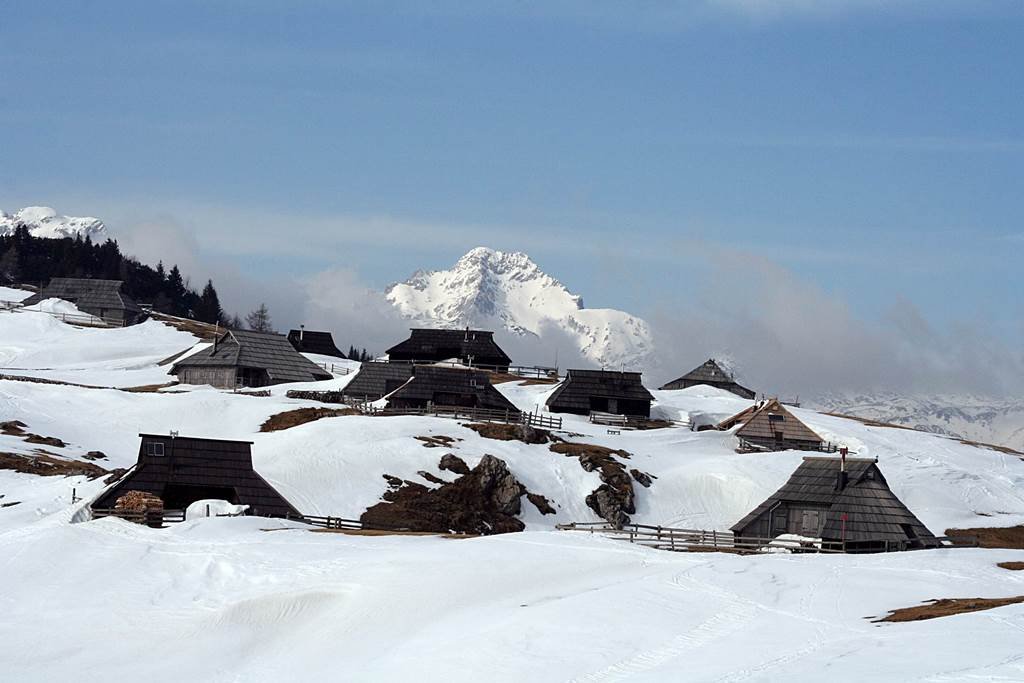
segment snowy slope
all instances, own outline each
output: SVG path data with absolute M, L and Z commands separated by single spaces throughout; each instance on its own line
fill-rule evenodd
M 909 427 L 915 429 L 1005 446 L 1024 451 L 1024 400 L 967 395 L 904 395 L 892 393 L 875 394 L 831 394 L 812 400 L 814 406 L 821 409 Z
M 33 236 L 44 238 L 62 238 L 80 236 L 84 239 L 87 235 L 94 242 L 106 241 L 108 234 L 105 226 L 99 219 L 91 217 L 75 217 L 59 215 L 51 207 L 30 206 L 19 210 L 12 214 L 0 211 L 0 235 L 11 235 L 19 224 L 25 224 Z
M 274 386 L 268 398 L 197 387 L 152 393 L 0 380 L 0 421 L 21 419 L 33 433 L 61 438 L 67 446 L 45 450 L 72 460 L 99 449 L 104 468 L 131 466 L 142 430 L 252 440 L 255 468 L 304 513 L 352 517 L 381 499 L 385 473 L 426 483 L 419 470 L 450 481 L 453 475 L 436 467 L 441 455 L 452 451 L 473 465 L 488 452 L 502 459 L 529 490 L 549 497 L 558 514 L 545 517 L 524 500 L 525 533 L 478 539 L 349 536 L 311 532 L 298 524 L 266 519 L 202 519 L 156 530 L 111 519 L 73 523 L 77 512 L 105 487 L 101 479 L 45 477 L 0 471 L 0 679 L 19 681 L 103 681 L 142 676 L 151 681 L 401 680 L 450 681 L 680 680 L 699 681 L 1022 680 L 1024 605 L 922 623 L 874 625 L 864 618 L 933 598 L 1024 595 L 1024 575 L 995 567 L 996 562 L 1024 559 L 1024 551 L 942 550 L 871 556 L 672 554 L 576 533 L 550 531 L 556 522 L 596 520 L 583 498 L 600 483 L 597 474 L 543 446 L 485 439 L 450 418 L 337 416 L 271 434 L 257 431 L 273 413 L 316 404 L 285 397 L 290 387 L 341 388 L 351 374 L 319 383 Z M 677 428 L 612 434 L 576 416 L 565 416 L 563 438 L 628 450 L 627 466 L 656 476 L 650 489 L 637 486 L 637 522 L 714 529 L 727 528 L 778 487 L 802 459 L 802 453 L 736 454 L 733 434 Z M 951 526 L 1005 526 L 1024 523 L 1024 460 L 938 435 L 881 427 L 795 408 L 796 414 L 827 439 L 848 445 L 858 456 L 877 457 L 891 488 L 938 534 Z M 167 371 L 156 360 L 195 341 L 156 322 L 112 330 L 80 330 L 29 311 L 0 314 L 0 347 L 27 377 L 90 378 L 109 386 L 129 386 Z M 750 402 L 706 386 L 656 394 L 655 415 L 704 423 L 735 413 Z M 505 383 L 498 388 L 523 410 L 541 409 L 552 386 Z M 414 437 L 444 434 L 458 439 L 450 449 L 426 448 Z M 38 446 L 0 434 L 0 452 L 29 453 Z M 87 500 L 72 504 L 71 489 Z
M 421 326 L 468 326 L 503 329 L 516 334 L 543 336 L 546 330 L 554 328 L 570 336 L 576 343 L 580 352 L 598 366 L 636 368 L 652 351 L 651 333 L 645 321 L 621 311 L 610 309 L 586 309 L 579 295 L 573 294 L 561 283 L 545 273 L 524 253 L 504 252 L 478 247 L 467 253 L 449 270 L 418 272 L 405 282 L 391 285 L 386 291 L 387 298 L 405 318 Z

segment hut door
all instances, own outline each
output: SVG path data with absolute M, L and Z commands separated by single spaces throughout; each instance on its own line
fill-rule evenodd
M 787 532 L 788 522 L 788 512 L 786 508 L 780 505 L 771 512 L 771 527 L 770 536 L 774 537 Z
M 608 398 L 608 412 L 614 414 L 619 414 L 618 404 L 618 400 L 613 398 Z

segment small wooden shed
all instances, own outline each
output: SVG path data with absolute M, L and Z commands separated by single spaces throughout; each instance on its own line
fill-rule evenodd
M 649 418 L 653 395 L 643 386 L 641 373 L 598 370 L 568 369 L 565 378 L 548 399 L 546 405 L 550 411 L 586 415 L 592 412 L 601 412 L 614 414 Z
M 412 377 L 414 365 L 410 363 L 370 362 L 363 362 L 359 370 L 346 386 L 343 393 L 347 396 L 356 399 L 373 401 L 389 394 L 403 385 Z
M 297 352 L 283 335 L 242 330 L 229 330 L 220 336 L 211 347 L 179 361 L 172 366 L 171 373 L 177 376 L 181 383 L 197 385 L 208 384 L 218 388 L 259 387 L 292 382 L 307 382 L 331 379 L 332 375 Z
M 492 385 L 486 372 L 479 370 L 430 365 L 413 365 L 412 374 L 408 381 L 385 397 L 389 408 L 426 408 L 432 405 L 437 406 L 477 408 L 503 410 L 518 413 L 518 409 Z
M 123 293 L 123 281 L 117 280 L 82 278 L 53 278 L 42 290 L 21 302 L 23 306 L 32 306 L 46 299 L 55 298 L 71 302 L 84 313 L 101 318 L 108 322 L 123 325 L 131 325 L 142 321 L 148 316 L 135 301 Z
M 337 348 L 331 332 L 323 331 L 311 331 L 302 328 L 289 330 L 287 338 L 296 351 L 303 353 L 310 353 L 341 358 L 346 358 L 345 354 Z
M 745 398 L 752 399 L 756 398 L 756 392 L 739 384 L 731 373 L 722 368 L 720 364 L 713 359 L 709 359 L 700 366 L 679 378 L 667 383 L 659 389 L 664 390 L 677 390 L 699 385 L 705 385 L 725 390 Z
M 413 328 L 409 338 L 387 350 L 389 360 L 393 362 L 407 362 L 430 363 L 455 359 L 463 365 L 483 367 L 489 370 L 506 372 L 511 364 L 511 359 L 498 345 L 494 340 L 492 331 L 465 329 L 433 329 Z
M 769 451 L 800 450 L 820 451 L 826 448 L 825 440 L 796 417 L 776 399 L 769 399 L 758 403 L 719 424 L 719 428 L 725 430 L 731 429 L 738 424 L 743 425 L 736 433 L 742 450 L 765 450 Z
M 736 536 L 764 539 L 774 538 L 781 534 L 791 534 L 820 539 L 829 544 L 842 544 L 847 551 L 868 552 L 933 547 L 939 545 L 934 536 L 924 525 L 893 493 L 874 459 L 814 456 L 806 458 L 781 488 L 731 528 Z
M 124 477 L 105 490 L 92 504 L 92 509 L 113 509 L 119 497 L 130 491 L 140 491 L 160 497 L 166 509 L 183 510 L 197 500 L 216 499 L 249 506 L 249 514 L 280 517 L 298 514 L 294 507 L 253 469 L 250 442 L 164 435 L 140 434 L 141 442 L 137 463 Z

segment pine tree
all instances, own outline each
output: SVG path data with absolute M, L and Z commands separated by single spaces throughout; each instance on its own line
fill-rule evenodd
M 249 329 L 254 331 L 263 332 L 272 332 L 273 328 L 272 323 L 268 309 L 265 303 L 260 303 L 258 307 L 246 316 L 246 322 Z
M 201 293 L 195 313 L 197 319 L 211 324 L 221 322 L 224 316 L 219 302 L 219 298 L 213 285 L 212 280 L 208 280 Z

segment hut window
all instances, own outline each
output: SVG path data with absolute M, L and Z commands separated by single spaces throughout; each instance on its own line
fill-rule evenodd
M 151 442 L 146 442 L 146 454 L 149 456 L 154 456 L 161 457 L 165 455 L 164 446 L 163 442 Z
M 819 535 L 820 525 L 820 510 L 806 510 L 802 512 L 801 529 L 802 534 L 806 535 L 815 536 Z
M 768 414 L 768 418 L 770 422 L 781 422 L 785 420 L 785 416 L 782 414 Z

